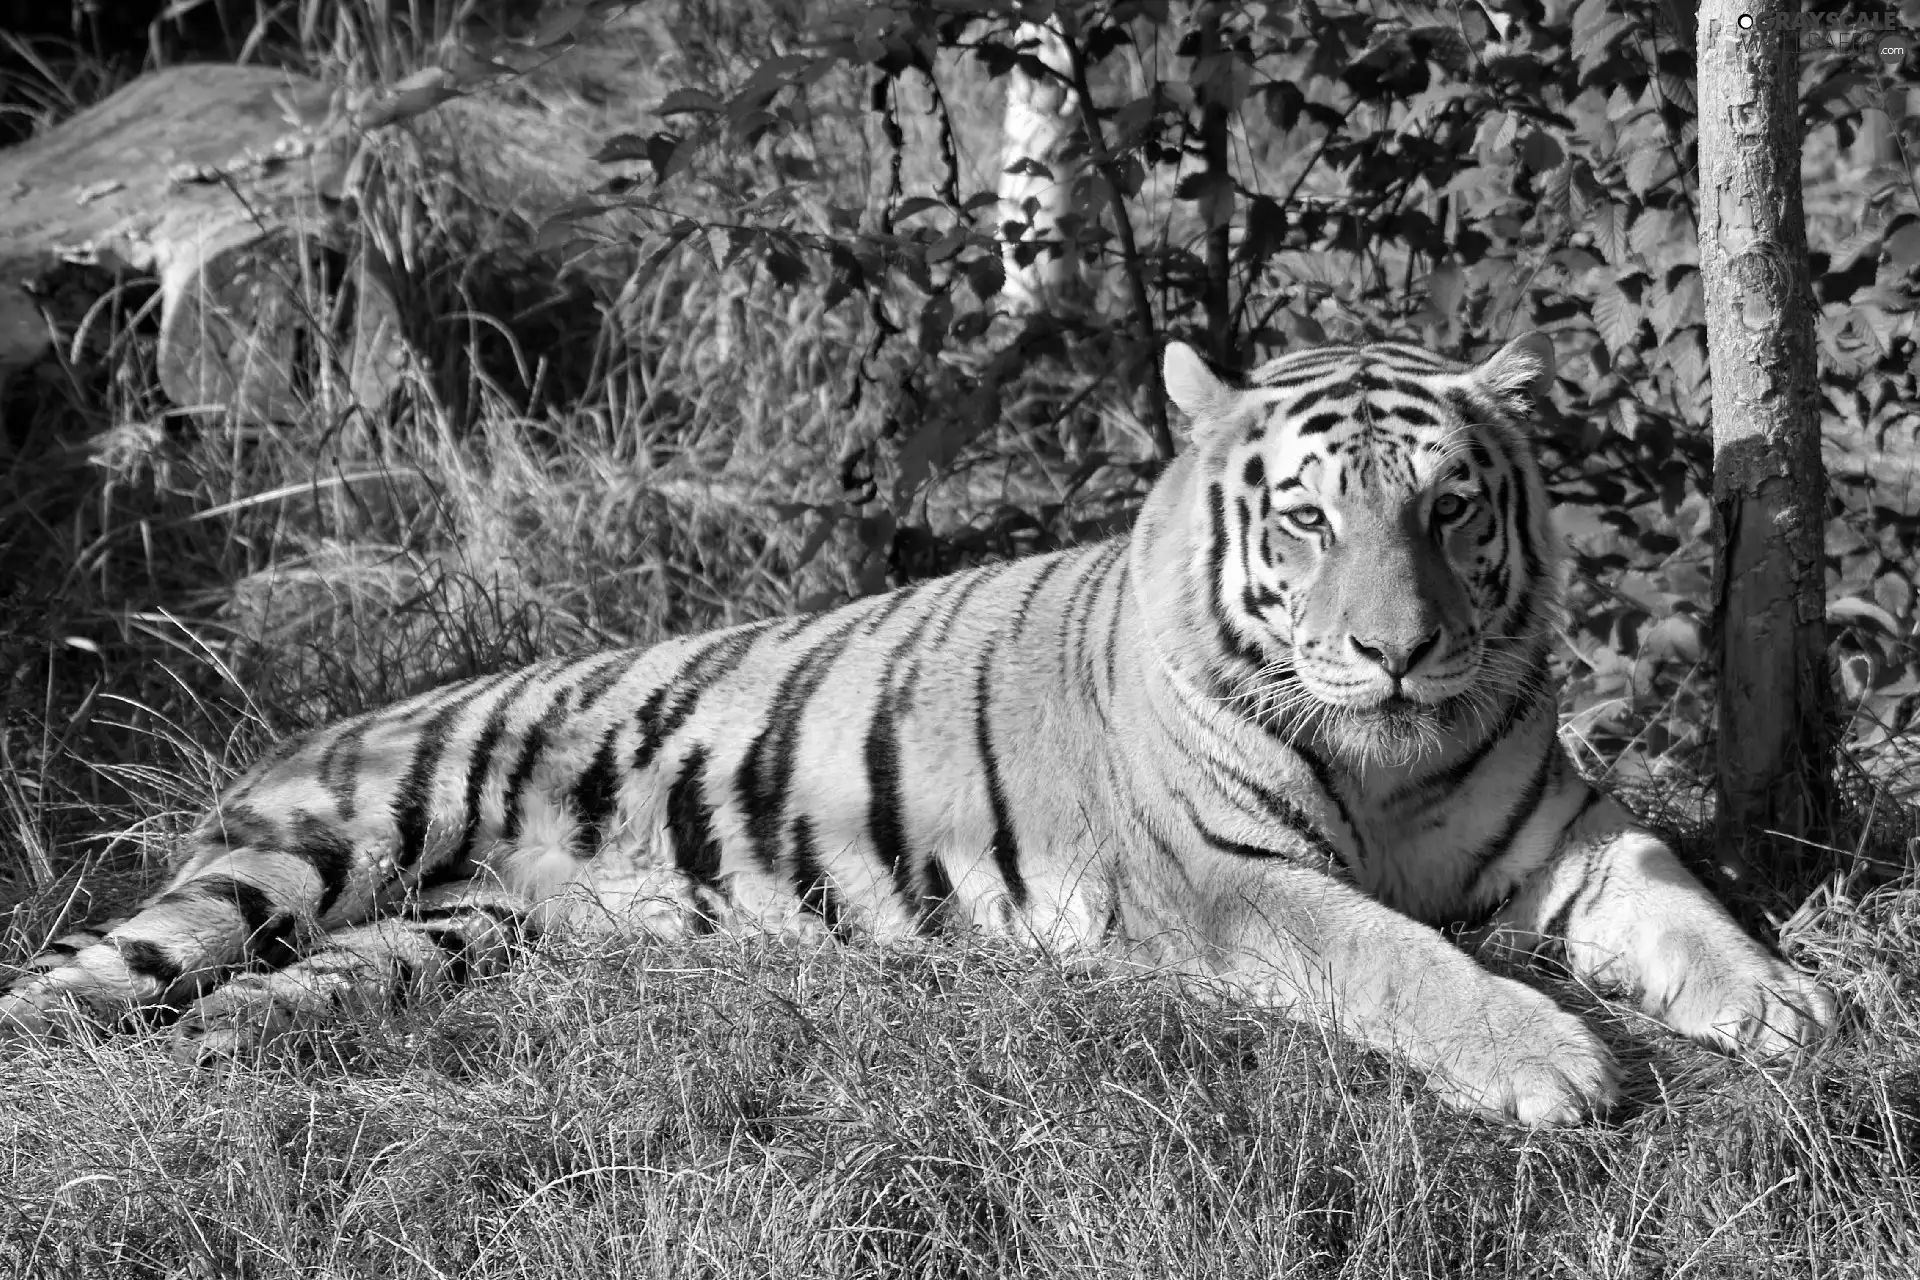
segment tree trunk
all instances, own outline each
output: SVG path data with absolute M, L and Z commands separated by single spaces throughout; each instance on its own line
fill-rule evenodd
M 1038 77 L 1017 66 L 1009 73 L 1003 131 L 1003 163 L 998 185 L 1002 223 L 1032 223 L 1020 242 L 1010 239 L 1005 249 L 1006 279 L 1001 296 L 1011 312 L 1028 312 L 1077 303 L 1081 272 L 1077 253 L 1048 248 L 1035 253 L 1031 241 L 1060 239 L 1060 220 L 1071 211 L 1071 192 L 1081 164 L 1066 157 L 1077 107 L 1070 88 L 1071 60 L 1058 29 L 1050 22 L 1021 24 L 1015 43 L 1056 74 Z
M 1201 102 L 1201 140 L 1209 193 L 1224 193 L 1224 197 L 1202 201 L 1202 209 L 1211 217 L 1218 216 L 1217 199 L 1227 215 L 1212 222 L 1206 234 L 1206 278 L 1203 301 L 1207 321 L 1208 353 L 1219 364 L 1236 364 L 1236 349 L 1231 318 L 1231 279 L 1230 274 L 1231 216 L 1235 203 L 1229 162 L 1230 110 L 1223 93 L 1232 73 L 1220 40 L 1221 6 L 1203 3 L 1194 13 L 1200 36 L 1199 95 Z
M 1797 111 L 1797 37 L 1793 0 L 1702 0 L 1698 43 L 1700 246 L 1712 380 L 1716 562 L 1715 618 L 1720 668 L 1718 797 L 1720 850 L 1731 867 L 1744 865 L 1744 845 L 1768 831 L 1813 836 L 1826 813 L 1830 787 L 1828 728 L 1829 684 L 1825 664 L 1823 543 L 1826 487 L 1820 451 L 1812 304 L 1799 177 L 1801 142 Z M 1747 31 L 1740 28 L 1741 14 L 1754 15 Z

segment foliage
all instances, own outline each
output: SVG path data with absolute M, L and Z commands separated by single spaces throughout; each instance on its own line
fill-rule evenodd
M 1324 337 L 1400 337 L 1466 356 L 1532 327 L 1553 331 L 1562 366 L 1543 444 L 1578 549 L 1570 682 L 1587 764 L 1658 759 L 1697 768 L 1709 688 L 1700 670 L 1710 577 L 1708 373 L 1696 239 L 1692 8 L 1663 0 L 1369 7 L 1095 0 L 1016 6 L 993 0 L 901 0 L 842 13 L 812 45 L 663 95 L 658 131 L 609 138 L 601 158 L 632 169 L 558 217 L 548 235 L 633 235 L 645 267 L 705 249 L 719 268 L 754 264 L 778 288 L 824 291 L 828 306 L 867 308 L 871 343 L 848 395 L 856 403 L 888 354 L 888 428 L 863 441 L 854 478 L 876 464 L 890 482 L 816 511 L 859 525 L 877 555 L 943 535 L 915 505 L 946 468 L 1006 424 L 1017 392 L 1036 368 L 1067 366 L 1077 383 L 1036 426 L 1059 441 L 1087 396 L 1152 417 L 1133 399 L 1164 336 L 1200 337 L 1251 360 Z M 1911 269 L 1920 258 L 1920 216 L 1904 165 L 1871 168 L 1862 194 L 1812 218 L 1828 422 L 1879 450 L 1916 438 Z M 1912 644 L 1916 492 L 1841 466 L 1832 571 L 1852 694 L 1885 745 L 1912 723 L 1920 672 Z M 961 181 L 949 101 L 970 79 L 1049 74 L 1020 25 L 1052 17 L 1070 49 L 1082 124 L 1073 146 L 1072 215 L 1050 236 Z M 1803 86 L 1811 158 L 1844 171 L 1865 108 L 1892 105 L 1899 146 L 1920 140 L 1893 69 L 1846 43 L 1808 50 Z M 850 74 L 866 77 L 873 138 L 891 140 L 887 177 L 863 204 L 837 203 L 818 186 L 819 85 Z M 1085 315 L 1010 316 L 997 305 L 1007 241 L 1017 256 L 1063 252 L 1104 270 L 1110 288 Z M 1230 334 L 1202 334 L 1210 268 L 1195 246 L 1220 225 L 1232 226 Z M 1230 111 L 1235 146 L 1228 173 L 1202 163 L 1202 114 L 1210 104 Z M 903 94 L 920 85 L 936 127 L 913 134 L 898 119 Z M 1068 537 L 1059 508 L 1028 512 L 1039 528 Z M 1132 493 L 1152 466 L 1107 480 Z M 1143 324 L 1131 298 L 1152 299 Z

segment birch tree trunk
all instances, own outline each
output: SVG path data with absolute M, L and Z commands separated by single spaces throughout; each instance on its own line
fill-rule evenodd
M 1738 868 L 1745 844 L 1768 830 L 1807 836 L 1825 814 L 1830 788 L 1828 728 L 1829 684 L 1825 664 L 1823 537 L 1826 488 L 1820 449 L 1811 296 L 1800 185 L 1795 0 L 1702 0 L 1698 31 L 1700 247 L 1712 382 L 1715 529 L 1717 538 L 1715 610 L 1720 668 L 1718 794 L 1722 858 Z
M 1022 24 L 1016 35 L 1016 43 L 1056 74 L 1036 77 L 1018 66 L 1009 72 L 1003 131 L 1003 162 L 998 187 L 1002 224 L 1032 222 L 1023 239 L 1059 239 L 1061 219 L 1071 211 L 1071 191 L 1081 165 L 1066 158 L 1066 148 L 1079 107 L 1069 86 L 1070 58 L 1058 31 L 1051 22 Z M 1010 311 L 1027 312 L 1079 301 L 1080 265 L 1077 253 L 1026 249 L 1010 239 L 1005 248 L 1006 279 L 1001 296 Z

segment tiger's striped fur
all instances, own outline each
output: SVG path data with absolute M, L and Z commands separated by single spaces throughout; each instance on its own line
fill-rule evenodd
M 1434 927 L 1488 921 L 1516 948 L 1557 947 L 1578 975 L 1636 992 L 1647 1011 L 1686 1035 L 1766 1053 L 1797 1044 L 1833 1016 L 1829 995 L 1746 936 L 1657 839 L 1579 777 L 1560 747 L 1547 653 L 1559 592 L 1547 496 L 1524 433 L 1533 398 L 1551 376 L 1551 344 L 1533 336 L 1468 370 L 1406 346 L 1328 347 L 1281 357 L 1236 391 L 1178 344 L 1166 356 L 1167 388 L 1193 424 L 1191 445 L 1155 486 L 1131 535 L 1072 551 L 982 568 L 828 611 L 466 681 L 289 741 L 237 781 L 180 851 L 172 883 L 125 920 L 54 943 L 0 1002 L 0 1023 L 39 1034 L 74 1014 L 183 1005 L 177 1033 L 189 1044 L 228 1049 L 357 999 L 377 1002 L 414 984 L 499 968 L 523 932 L 614 917 L 653 931 L 800 927 L 878 939 L 972 926 L 1053 946 L 1117 948 L 1343 1030 L 1413 1061 L 1448 1099 L 1533 1122 L 1570 1122 L 1613 1097 L 1614 1064 L 1593 1031 L 1535 990 L 1484 970 Z

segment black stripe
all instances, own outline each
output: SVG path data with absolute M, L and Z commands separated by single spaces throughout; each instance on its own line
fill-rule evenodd
M 1478 856 L 1475 873 L 1469 883 L 1477 892 L 1480 879 L 1506 852 L 1520 830 L 1536 811 L 1544 796 L 1558 753 L 1553 740 L 1549 739 L 1542 753 L 1540 762 L 1502 826 L 1500 832 Z
M 1253 565 L 1254 550 L 1252 537 L 1253 517 L 1251 509 L 1244 499 L 1236 498 L 1234 504 L 1235 514 L 1239 524 L 1243 578 L 1241 605 L 1250 618 L 1258 618 L 1262 612 L 1261 601 L 1277 599 L 1263 589 L 1256 587 Z
M 471 974 L 470 945 L 464 934 L 458 928 L 436 927 L 426 927 L 420 931 L 431 943 L 445 954 L 445 977 L 450 983 L 458 985 L 467 983 Z
M 992 847 L 996 865 L 1016 909 L 1026 907 L 1029 897 L 1020 865 L 1020 855 L 996 756 L 992 747 L 990 725 L 990 673 L 995 647 L 989 646 L 978 669 L 975 695 L 975 726 L 977 747 L 981 756 L 994 828 Z
M 963 613 L 964 601 L 977 589 L 1000 577 L 1008 569 L 1008 561 L 980 567 L 964 575 L 964 583 L 957 595 L 954 605 L 943 619 L 940 627 L 932 638 L 931 645 L 936 647 L 945 644 Z M 961 582 L 960 577 L 948 581 Z
M 354 850 L 346 836 L 332 825 L 312 813 L 296 809 L 291 816 L 291 837 L 287 851 L 311 865 L 321 880 L 322 890 L 315 916 L 323 919 L 336 903 L 346 886 L 355 861 Z
M 1247 644 L 1231 626 L 1223 603 L 1222 582 L 1228 546 L 1224 487 L 1217 482 L 1208 486 L 1208 506 L 1210 541 L 1208 549 L 1208 606 L 1215 628 L 1217 641 L 1227 655 L 1257 666 L 1261 663 L 1258 650 Z
M 1291 748 L 1313 775 L 1316 784 L 1332 802 L 1342 822 L 1346 827 L 1353 841 L 1357 863 L 1351 870 L 1358 875 L 1371 861 L 1365 841 L 1343 798 L 1334 785 L 1330 767 L 1310 749 L 1300 744 L 1293 744 Z
M 955 889 L 936 852 L 928 851 L 921 866 L 922 885 L 915 918 L 923 930 L 937 923 L 942 910 L 954 895 Z
M 595 703 L 622 680 L 627 677 L 646 655 L 647 649 L 635 649 L 629 651 L 625 662 L 610 667 L 582 684 L 578 709 L 583 712 L 590 709 Z
M 1101 561 L 1108 553 L 1111 541 L 1093 554 L 1062 607 L 1062 617 L 1065 628 L 1065 640 L 1081 694 L 1097 713 L 1099 709 L 1091 676 L 1092 668 L 1086 641 L 1094 605 L 1104 578 Z
M 1105 697 L 1110 707 L 1114 701 L 1115 679 L 1119 629 L 1121 625 L 1126 597 L 1131 580 L 1131 555 L 1120 560 L 1120 572 L 1114 586 L 1113 600 L 1104 642 Z
M 904 797 L 901 786 L 900 720 L 912 703 L 920 672 L 920 641 L 935 618 L 943 595 L 950 592 L 953 598 L 946 622 L 957 616 L 974 590 L 989 580 L 986 575 L 972 575 L 937 587 L 925 613 L 889 652 L 881 676 L 874 714 L 868 726 L 863 749 L 869 796 L 867 827 L 877 855 L 889 869 L 897 896 L 912 904 L 918 896 L 907 841 Z M 909 658 L 914 659 L 904 678 L 895 683 L 900 665 Z
M 1302 436 L 1324 434 L 1339 424 L 1348 416 L 1338 412 L 1323 412 L 1313 416 L 1298 424 L 1294 429 L 1296 434 Z
M 574 840 L 576 857 L 589 860 L 597 854 L 605 838 L 604 826 L 616 803 L 620 770 L 616 748 L 621 726 L 617 723 L 608 727 L 590 765 L 575 782 L 572 799 L 577 821 Z
M 769 620 L 715 639 L 688 657 L 670 678 L 655 689 L 635 713 L 641 736 L 631 766 L 636 771 L 646 771 L 663 745 L 688 722 L 706 690 L 738 669 L 755 643 L 770 629 L 779 624 L 779 620 Z
M 895 703 L 897 696 L 889 678 L 884 680 L 865 739 L 864 755 L 869 795 L 867 827 L 877 855 L 890 870 L 896 894 L 911 902 L 914 888 L 911 863 L 907 855 L 904 806 L 901 784 L 900 748 Z
M 1010 634 L 1016 638 L 1024 631 L 1030 614 L 1032 603 L 1049 579 L 1069 562 L 1066 553 L 1060 553 L 1050 559 L 1023 591 L 1014 610 Z
M 667 698 L 674 686 L 671 680 L 655 687 L 634 713 L 640 736 L 633 758 L 632 767 L 635 771 L 643 771 L 649 767 L 666 739 L 661 712 Z
M 688 752 L 667 795 L 667 822 L 677 867 L 682 874 L 698 886 L 718 889 L 723 853 L 713 825 L 714 809 L 705 799 L 704 774 L 710 754 L 702 744 Z
M 468 755 L 468 767 L 463 800 L 465 819 L 461 840 L 453 855 L 446 861 L 448 867 L 458 867 L 470 860 L 481 822 L 481 802 L 485 781 L 491 770 L 496 750 L 520 695 L 537 676 L 550 668 L 550 664 L 539 664 L 524 669 L 514 676 L 511 685 L 492 709 Z
M 1222 759 L 1200 748 L 1198 737 L 1190 742 L 1185 735 L 1171 734 L 1166 740 L 1194 775 L 1218 786 L 1223 779 L 1239 788 L 1263 811 L 1263 817 L 1277 820 L 1281 826 L 1305 840 L 1316 854 L 1338 867 L 1344 864 L 1319 826 L 1304 811 L 1241 769 L 1239 760 L 1231 758 Z M 1196 810 L 1189 810 L 1194 826 L 1200 825 Z M 1236 800 L 1228 796 L 1229 804 Z
M 791 827 L 794 866 L 793 873 L 794 882 L 804 908 L 819 916 L 836 936 L 842 936 L 845 928 L 844 910 L 821 865 L 810 818 L 805 815 L 795 817 Z
M 543 712 L 527 731 L 505 783 L 503 794 L 504 813 L 501 834 L 503 840 L 514 841 L 518 837 L 523 815 L 523 798 L 532 776 L 556 729 L 570 712 L 575 686 L 563 685 L 552 694 Z
M 113 943 L 124 966 L 134 975 L 148 979 L 165 989 L 170 988 L 178 981 L 182 973 L 180 966 L 158 945 L 148 941 L 133 939 L 116 939 Z
M 782 819 L 793 774 L 801 724 L 810 703 L 851 633 L 868 619 L 856 612 L 789 667 L 770 699 L 766 728 L 753 739 L 736 772 L 735 790 L 746 819 L 747 836 L 763 868 L 770 873 L 777 871 Z
M 318 768 L 318 781 L 329 793 L 343 821 L 349 821 L 355 816 L 357 790 L 362 764 L 362 743 L 381 715 L 377 710 L 363 714 L 339 730 L 322 755 Z
M 1325 401 L 1350 395 L 1352 391 L 1351 382 L 1343 378 L 1307 390 L 1286 406 L 1286 413 L 1291 417 L 1298 417 Z
M 227 875 L 211 875 L 197 878 L 161 896 L 154 905 L 188 904 L 210 901 L 230 903 L 241 916 L 249 936 L 264 930 L 278 913 L 271 896 L 257 886 Z
M 399 871 L 411 870 L 424 854 L 426 834 L 433 814 L 434 776 L 448 745 L 448 730 L 456 717 L 493 686 L 489 682 L 439 707 L 418 732 L 413 760 L 392 802 L 391 809 L 400 843 Z
M 198 841 L 210 847 L 232 849 L 245 847 L 262 850 L 278 850 L 283 842 L 279 824 L 252 807 L 223 801 L 201 826 Z
M 621 654 L 599 656 L 576 665 L 567 671 L 568 676 L 579 675 L 579 679 L 556 689 L 542 714 L 529 729 L 505 785 L 502 839 L 510 841 L 517 839 L 524 811 L 524 797 L 533 774 L 554 738 L 555 731 L 575 710 L 574 703 L 581 689 L 602 673 L 609 664 L 618 662 Z

